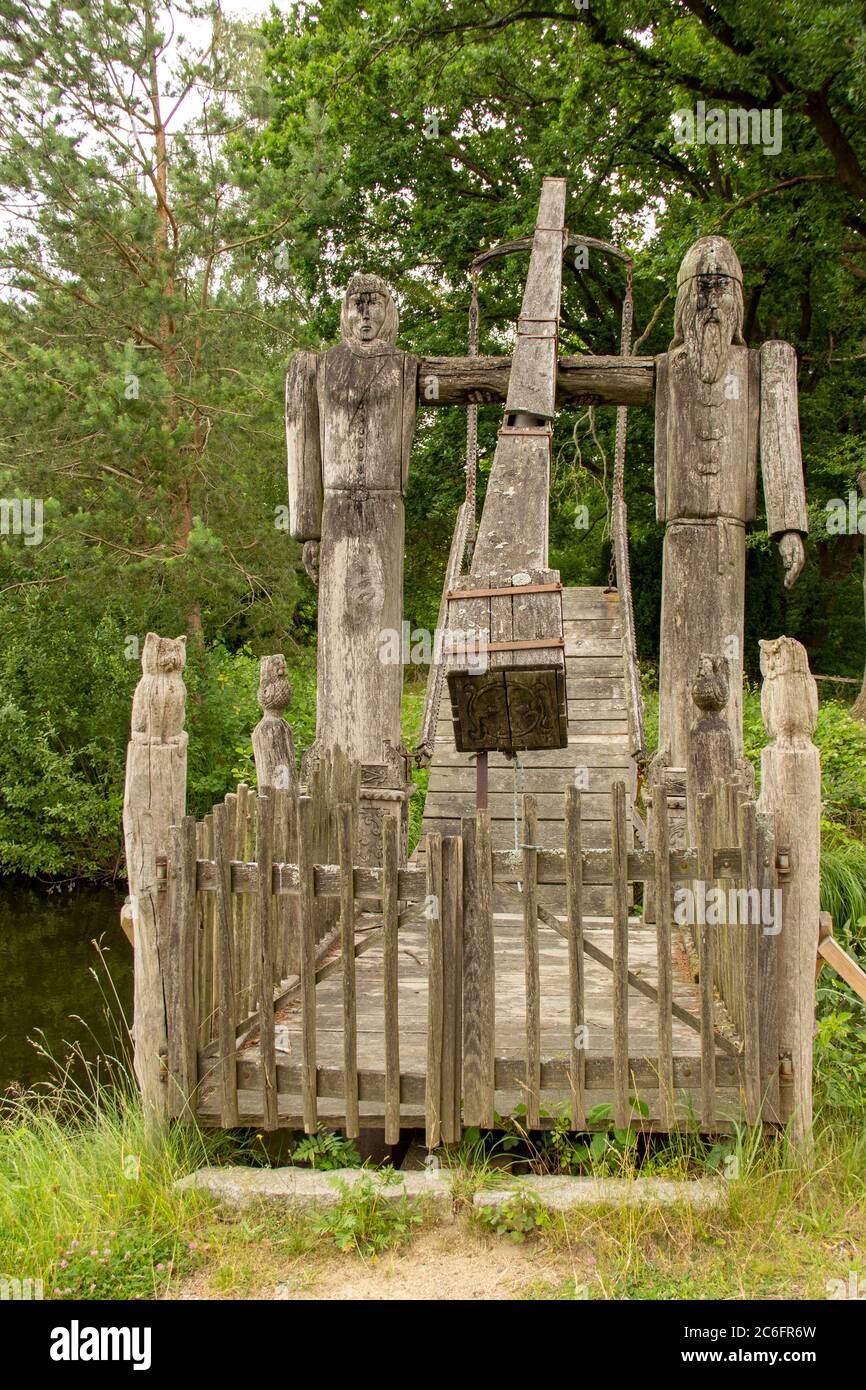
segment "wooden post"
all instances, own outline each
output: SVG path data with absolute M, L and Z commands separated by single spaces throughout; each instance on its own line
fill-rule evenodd
M 814 979 L 820 913 L 820 838 L 821 782 L 819 753 L 812 742 L 818 711 L 817 688 L 809 670 L 806 650 L 794 639 L 785 637 L 761 642 L 762 710 L 765 726 L 772 740 L 762 751 L 762 784 L 758 810 L 774 814 L 776 856 L 782 887 L 781 929 L 775 936 L 778 970 L 778 1039 L 780 1062 L 780 1118 L 790 1126 L 791 1139 L 798 1148 L 808 1150 L 812 1123 L 812 1056 L 815 1002 Z M 778 918 L 770 929 L 773 933 L 779 925 Z
M 655 882 L 655 905 L 657 948 L 657 1032 L 658 1038 L 660 1115 L 664 1118 L 668 1129 L 674 1129 L 676 1117 L 673 1064 L 672 1025 L 672 953 L 670 847 L 667 800 L 661 777 L 655 789 L 652 846 L 654 854 Z
M 617 1128 L 627 1128 L 630 1121 L 629 1087 L 628 970 L 628 876 L 627 855 L 628 847 L 625 805 L 626 799 L 625 782 L 618 780 L 613 783 L 611 798 L 612 816 L 612 852 L 613 960 L 613 998 L 614 1056 L 613 1061 L 614 1083 L 614 1118 Z
M 197 1083 L 197 1027 L 195 957 L 197 928 L 196 911 L 196 823 L 194 817 L 184 817 L 182 825 L 170 827 L 170 923 L 166 969 L 167 1031 L 169 1073 L 176 1089 L 170 1099 L 171 1110 L 187 1118 Z
M 309 797 L 300 797 L 298 804 L 298 851 L 300 918 L 300 978 L 302 1045 L 302 1102 L 305 1133 L 314 1133 L 317 1127 L 317 1079 L 315 949 L 315 904 L 313 848 L 314 826 L 314 805 Z
M 264 716 L 253 731 L 252 738 L 258 787 L 261 792 L 267 788 L 283 789 L 297 795 L 298 786 L 292 731 L 283 714 L 291 701 L 292 691 L 288 678 L 285 657 L 279 654 L 260 658 L 260 681 L 257 698 Z
M 492 870 L 489 809 L 483 809 L 462 820 L 464 849 L 463 860 L 463 929 L 464 951 L 463 987 L 463 1076 L 464 1124 L 472 1126 L 492 1127 L 494 1120 L 494 1032 L 495 1022 L 493 922 L 492 913 Z
M 432 1150 L 440 1144 L 442 1111 L 442 1040 L 444 1013 L 443 974 L 442 876 L 443 870 L 442 837 L 437 833 L 426 837 L 426 892 L 425 915 L 427 923 L 428 999 L 426 1084 L 425 1089 L 425 1128 L 427 1149 Z
M 257 838 L 258 886 L 256 919 L 257 937 L 253 944 L 254 975 L 258 1000 L 259 1031 L 262 1083 L 262 1105 L 264 1129 L 277 1129 L 278 1113 L 274 1020 L 274 974 L 272 922 L 273 903 L 272 886 L 274 807 L 273 796 L 260 795 L 257 801 Z
M 538 1129 L 540 1125 L 541 1058 L 541 1016 L 538 921 L 537 864 L 538 857 L 537 798 L 533 795 L 525 795 L 523 799 L 523 905 L 525 984 L 525 1042 L 527 1123 L 529 1129 Z
M 399 997 L 399 976 L 398 941 L 399 919 L 398 880 L 400 854 L 398 821 L 392 816 L 385 816 L 382 822 L 383 993 L 384 999 L 385 1101 L 385 1143 L 398 1144 L 400 1137 L 400 1069 L 398 1001 Z
M 357 1138 L 359 1133 L 359 1115 L 357 1063 L 357 1011 L 355 957 L 354 855 L 355 835 L 353 820 L 353 807 L 345 802 L 337 807 L 337 835 L 340 870 L 340 925 L 343 993 L 343 1061 L 345 1085 L 346 1138 Z
M 442 840 L 442 887 L 441 910 L 443 957 L 443 994 L 441 1134 L 444 1143 L 458 1142 L 460 1136 L 460 1097 L 462 1073 L 462 936 L 463 932 L 462 911 L 462 839 L 458 836 L 447 836 Z
M 713 942 L 715 927 L 710 923 L 705 909 L 706 897 L 713 885 L 714 855 L 716 835 L 716 797 L 713 791 L 698 793 L 695 806 L 697 860 L 698 876 L 695 883 L 694 900 L 696 904 L 695 924 L 699 961 L 700 988 L 701 1058 L 701 1121 L 704 1132 L 712 1132 L 715 1127 L 716 1080 L 715 1075 L 714 964 Z M 701 912 L 697 904 L 705 906 Z
M 238 1125 L 237 1078 L 232 897 L 231 888 L 231 865 L 234 835 L 232 811 L 227 801 L 214 806 L 213 817 L 214 851 L 217 878 L 218 984 L 219 988 L 217 1025 L 220 1064 L 221 1124 L 224 1129 Z
M 186 638 L 165 639 L 148 632 L 142 655 L 142 674 L 133 699 L 130 741 L 127 750 L 123 819 L 125 850 L 133 923 L 135 955 L 133 1040 L 135 1071 L 142 1094 L 149 1132 L 167 1121 L 172 1108 L 166 1085 L 168 1050 L 166 1011 L 169 909 L 166 871 L 170 826 L 181 826 L 185 812 L 188 735 L 184 732 L 185 688 L 182 675 Z
M 565 799 L 566 909 L 566 925 L 568 939 L 570 1052 L 571 1130 L 583 1130 L 586 1125 L 585 1090 L 585 1066 L 588 1040 L 585 1016 L 584 984 L 583 899 L 583 866 L 581 840 L 581 794 L 573 785 L 566 788 Z

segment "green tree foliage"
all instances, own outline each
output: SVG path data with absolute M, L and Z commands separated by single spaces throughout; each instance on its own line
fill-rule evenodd
M 0 861 L 6 868 L 62 874 L 112 867 L 117 858 L 125 740 L 141 642 L 147 630 L 192 634 L 188 667 L 194 804 L 226 790 L 241 734 L 234 702 L 220 699 L 223 657 L 204 655 L 213 642 L 280 650 L 309 628 L 310 587 L 298 577 L 298 549 L 280 525 L 285 496 L 281 398 L 284 369 L 300 315 L 280 252 L 309 196 L 318 208 L 319 192 L 298 176 L 277 217 L 270 217 L 278 175 L 251 178 L 235 157 L 238 134 L 256 129 L 269 113 L 261 36 L 221 19 L 216 6 L 97 2 L 84 4 L 0 4 L 0 268 L 0 495 L 43 502 L 44 534 L 41 545 L 10 533 L 0 543 L 0 645 L 4 653 L 0 701 L 0 756 L 5 794 L 0 810 Z M 249 661 L 243 666 L 245 719 L 254 715 L 255 674 Z
M 858 673 L 862 668 L 861 537 L 822 534 L 825 500 L 847 494 L 864 462 L 863 346 L 866 233 L 865 29 L 859 0 L 788 0 L 782 4 L 594 0 L 590 7 L 532 0 L 525 4 L 375 0 L 360 12 L 347 0 L 329 0 L 315 7 L 298 5 L 266 24 L 277 109 L 268 131 L 252 143 L 253 162 L 289 165 L 311 113 L 340 138 L 329 180 L 346 188 L 332 215 L 309 226 L 323 256 L 302 252 L 293 263 L 311 295 L 322 299 L 322 332 L 334 331 L 330 294 L 356 266 L 374 266 L 397 284 L 405 300 L 404 337 L 419 350 L 457 353 L 465 342 L 467 267 L 478 249 L 531 229 L 542 174 L 566 173 L 571 185 L 568 222 L 572 229 L 619 243 L 637 255 L 636 330 L 645 352 L 664 351 L 671 334 L 675 267 L 698 235 L 721 231 L 735 242 L 745 269 L 747 338 L 752 345 L 779 335 L 795 343 L 799 356 L 805 470 L 817 533 L 807 571 L 790 595 L 782 590 L 780 564 L 764 532 L 755 531 L 749 558 L 747 664 L 756 673 L 758 637 L 782 630 L 802 637 L 823 669 Z M 606 575 L 605 502 L 612 448 L 611 411 L 559 420 L 551 556 L 569 582 L 598 582 Z M 438 415 L 423 428 L 415 454 L 408 567 L 409 601 L 428 613 L 442 568 L 460 483 L 461 425 Z M 652 412 L 632 411 L 627 486 L 640 647 L 650 659 L 657 649 L 660 539 L 652 511 Z M 593 255 L 586 271 L 568 266 L 564 291 L 562 350 L 616 352 L 623 287 L 621 266 Z M 712 106 L 779 110 L 783 145 L 774 156 L 753 145 L 684 144 L 674 138 L 672 114 L 701 100 Z M 482 277 L 483 349 L 502 351 L 501 326 L 514 318 L 525 263 L 516 258 Z M 575 495 L 590 507 L 590 530 L 574 531 Z M 498 411 L 481 429 L 489 450 Z
M 747 337 L 752 345 L 780 335 L 799 353 L 802 432 L 813 528 L 807 568 L 793 592 L 782 590 L 780 562 L 758 522 L 749 550 L 746 667 L 756 676 L 757 638 L 787 631 L 808 644 L 814 669 L 859 676 L 863 666 L 862 536 L 828 533 L 824 502 L 847 495 L 863 467 L 866 240 L 865 29 L 859 0 L 628 0 L 433 3 L 429 0 L 321 0 L 272 10 L 261 30 L 225 19 L 215 3 L 0 1 L 0 497 L 44 501 L 44 541 L 0 535 L 0 867 L 55 874 L 96 871 L 117 863 L 123 756 L 136 663 L 131 638 L 188 631 L 192 802 L 200 813 L 248 763 L 255 655 L 287 649 L 308 721 L 315 597 L 276 511 L 285 500 L 281 407 L 284 362 L 295 347 L 323 347 L 337 338 L 340 293 L 353 269 L 375 269 L 394 282 L 403 301 L 402 343 L 423 355 L 466 351 L 467 267 L 478 250 L 531 229 L 543 173 L 569 176 L 569 228 L 623 246 L 635 256 L 635 334 L 644 353 L 663 352 L 671 338 L 675 268 L 693 238 L 717 230 L 733 239 L 745 268 Z M 562 412 L 556 431 L 550 556 L 568 583 L 603 583 L 608 573 L 607 515 L 613 452 L 613 410 Z M 407 503 L 406 619 L 432 627 L 462 481 L 466 413 L 456 409 L 420 411 Z M 651 409 L 631 411 L 627 480 L 636 617 L 645 667 L 657 653 L 661 537 L 653 514 Z M 593 252 L 585 269 L 566 262 L 561 351 L 616 353 L 625 281 L 622 263 Z M 696 102 L 781 111 L 782 148 L 677 143 L 671 116 Z M 517 255 L 494 263 L 481 276 L 481 351 L 506 352 L 527 263 Z M 501 411 L 479 410 L 482 495 Z M 589 508 L 588 528 L 575 527 L 578 505 Z

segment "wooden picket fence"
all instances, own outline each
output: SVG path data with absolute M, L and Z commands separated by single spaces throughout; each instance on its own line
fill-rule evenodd
M 538 848 L 536 799 L 524 795 L 520 851 L 492 850 L 489 811 L 463 818 L 461 835 L 426 837 L 424 864 L 400 862 L 398 822 L 384 816 L 380 866 L 355 863 L 357 800 L 345 778 L 316 798 L 269 789 L 255 796 L 242 786 L 199 825 L 189 817 L 172 830 L 168 859 L 169 921 L 168 1062 L 177 1113 L 196 1111 L 226 1128 L 250 1122 L 268 1129 L 299 1122 L 311 1133 L 320 1119 L 319 1101 L 329 1101 L 327 1122 L 358 1134 L 362 1104 L 377 1114 L 390 1144 L 413 1117 L 422 1114 L 428 1145 L 457 1140 L 464 1125 L 492 1126 L 516 1099 L 525 1103 L 527 1126 L 538 1129 L 552 1110 L 566 1106 L 572 1130 L 588 1128 L 587 1113 L 600 1098 L 610 1097 L 616 1125 L 634 1123 L 633 1096 L 651 1088 L 659 1099 L 650 1127 L 670 1130 L 683 1120 L 682 1098 L 705 1133 L 728 1127 L 730 1117 L 718 1114 L 719 1091 L 741 1095 L 741 1117 L 777 1119 L 778 1097 L 774 939 L 757 925 L 694 927 L 693 947 L 699 982 L 699 1009 L 691 1010 L 676 1002 L 674 891 L 695 881 L 737 889 L 776 887 L 772 827 L 735 783 L 698 798 L 698 844 L 687 850 L 671 850 L 665 798 L 658 798 L 650 847 L 629 850 L 624 782 L 612 787 L 612 848 L 582 849 L 580 791 L 565 792 L 565 851 Z M 494 902 L 508 893 L 522 914 L 523 996 L 518 1022 L 521 1057 L 497 1054 L 497 947 Z M 426 935 L 426 1065 L 400 1069 L 400 932 L 421 921 Z M 568 1000 L 569 1045 L 544 1057 L 539 922 L 563 937 L 563 988 Z M 358 1067 L 357 958 L 375 946 L 381 952 L 381 1043 L 376 1066 Z M 655 984 L 630 967 L 629 887 L 649 884 L 655 885 Z M 317 982 L 328 968 L 341 976 L 342 1067 L 317 1061 Z M 613 1044 L 605 1056 L 584 1045 L 587 958 L 609 972 Z M 584 888 L 612 883 L 611 952 L 586 935 Z M 300 1004 L 300 1059 L 278 1056 L 274 1021 L 281 1002 L 292 992 Z M 630 1002 L 636 992 L 654 1004 L 655 1036 L 652 1046 L 630 1034 Z M 673 1019 L 695 1032 L 700 1043 L 689 1051 L 674 1052 Z M 360 943 L 355 931 L 360 910 L 376 918 Z M 328 796 L 347 787 L 351 795 L 335 801 Z M 561 903 L 556 912 L 544 906 L 541 897 Z

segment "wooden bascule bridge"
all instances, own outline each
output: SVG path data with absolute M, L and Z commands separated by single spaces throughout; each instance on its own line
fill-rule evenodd
M 410 856 L 406 837 L 411 760 L 393 739 L 376 759 L 319 738 L 298 782 L 286 709 L 290 696 L 282 657 L 262 659 L 262 720 L 253 737 L 259 790 L 240 786 L 199 823 L 185 814 L 186 741 L 177 643 L 144 667 L 129 749 L 124 817 L 135 946 L 135 1061 L 145 1100 L 156 1117 L 193 1115 L 210 1126 L 382 1129 L 388 1144 L 421 1127 L 430 1146 L 459 1139 L 463 1125 L 493 1127 L 517 1109 L 531 1129 L 565 1114 L 576 1131 L 614 1122 L 662 1131 L 685 1125 L 713 1134 L 744 1120 L 809 1130 L 818 902 L 819 766 L 812 740 L 815 688 L 801 647 L 785 637 L 765 646 L 764 710 L 770 735 L 757 802 L 722 664 L 712 656 L 720 631 L 702 633 L 709 654 L 680 653 L 677 680 L 690 721 L 686 748 L 671 735 L 647 763 L 632 614 L 622 480 L 627 410 L 656 402 L 657 439 L 677 398 L 658 399 L 660 364 L 631 354 L 631 262 L 615 248 L 567 233 L 565 180 L 545 179 L 534 236 L 485 252 L 473 265 L 469 356 L 401 362 L 403 387 L 419 406 L 463 405 L 468 411 L 467 497 L 458 515 L 440 612 L 443 649 L 431 668 L 419 758 L 430 764 L 421 838 Z M 611 523 L 615 569 L 608 588 L 566 588 L 547 562 L 547 524 L 551 431 L 555 410 L 581 401 L 619 406 Z M 557 341 L 563 253 L 586 244 L 623 259 L 628 277 L 620 358 L 559 358 Z M 529 269 L 512 358 L 478 357 L 478 273 L 496 255 L 528 253 Z M 312 411 L 324 412 L 333 383 L 366 404 L 374 397 L 337 357 L 290 371 L 290 447 L 309 455 Z M 475 415 L 478 402 L 504 402 L 504 417 L 480 523 L 475 520 Z M 743 911 L 744 921 L 682 920 L 679 888 L 743 905 L 783 902 L 781 917 Z M 320 622 L 334 620 L 326 642 L 342 641 L 332 594 L 352 576 L 325 579 L 327 535 L 321 531 Z M 342 689 L 353 720 L 383 696 L 360 678 Z M 319 704 L 337 705 L 332 667 L 321 667 Z M 313 396 L 303 396 L 298 372 L 315 378 Z M 334 506 L 357 505 L 347 483 Z

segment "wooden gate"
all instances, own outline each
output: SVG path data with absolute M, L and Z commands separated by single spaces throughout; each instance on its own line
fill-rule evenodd
M 581 848 L 581 792 L 565 793 L 565 851 L 538 848 L 536 798 L 524 796 L 519 850 L 493 850 L 489 811 L 464 818 L 460 836 L 428 835 L 424 867 L 399 863 L 399 826 L 390 816 L 383 821 L 382 866 L 358 866 L 353 853 L 357 803 L 342 801 L 326 817 L 311 798 L 241 792 L 214 809 L 212 828 L 188 818 L 173 831 L 168 864 L 170 971 L 168 1062 L 176 1114 L 191 1108 L 208 1124 L 315 1127 L 321 1122 L 356 1136 L 361 1125 L 384 1127 L 386 1142 L 396 1143 L 401 1129 L 423 1124 L 429 1145 L 458 1140 L 464 1125 L 490 1126 L 522 1104 L 530 1129 L 566 1113 L 572 1130 L 587 1129 L 592 1108 L 607 1101 L 615 1124 L 666 1130 L 689 1123 L 708 1133 L 778 1114 L 778 1047 L 775 1032 L 775 938 L 758 909 L 776 883 L 771 828 L 734 784 L 698 798 L 698 844 L 685 851 L 671 849 L 665 805 L 659 806 L 651 848 L 628 850 L 625 784 L 617 781 L 611 795 L 612 848 Z M 682 890 L 700 905 L 714 889 L 749 908 L 748 921 L 682 921 Z M 613 884 L 613 913 L 606 920 L 586 913 L 587 888 L 599 883 Z M 628 907 L 631 886 L 640 896 L 647 882 L 655 886 L 657 921 L 652 927 Z M 333 862 L 316 862 L 330 845 Z

